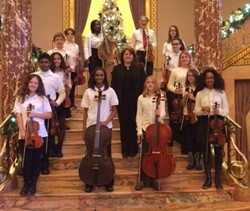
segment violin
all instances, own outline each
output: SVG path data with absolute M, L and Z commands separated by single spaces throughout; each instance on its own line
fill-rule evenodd
M 182 110 L 183 108 L 181 104 L 181 94 L 179 94 L 178 93 L 177 98 L 174 99 L 172 103 L 174 110 L 171 115 L 170 117 L 173 122 L 177 123 L 181 123 L 182 121 Z M 180 83 L 178 83 L 176 87 L 176 89 L 180 89 L 182 88 Z
M 43 141 L 42 137 L 38 135 L 39 125 L 39 123 L 38 122 L 33 120 L 33 117 L 29 117 L 27 123 L 26 128 L 27 126 L 27 134 L 25 142 L 26 147 L 29 149 L 37 149 L 43 146 Z M 27 108 L 27 113 L 31 112 L 35 105 L 29 104 Z
M 168 91 L 167 86 L 170 76 L 171 72 L 170 70 L 166 68 L 169 64 L 169 62 L 171 59 L 170 55 L 169 57 L 168 55 L 166 58 L 165 64 L 164 62 L 164 67 L 162 73 L 162 79 L 163 79 L 160 86 L 162 91 L 167 91 L 167 89 Z
M 84 69 L 82 65 L 80 60 L 78 58 L 78 60 L 77 64 L 75 68 L 76 76 L 74 79 L 74 83 L 78 85 L 82 85 L 85 84 L 86 80 L 84 76 L 83 75 Z M 79 52 L 78 57 L 80 57 L 81 56 Z
M 50 123 L 50 130 L 49 132 L 51 136 L 58 136 L 59 132 L 59 123 L 56 111 L 54 107 L 54 106 L 51 105 L 52 112 L 52 116 L 50 120 L 49 119 Z M 47 97 L 48 97 L 49 101 L 51 101 L 49 94 Z
M 198 120 L 195 114 L 193 113 L 195 105 L 195 102 L 188 98 L 188 96 L 186 96 L 186 105 L 188 114 L 185 116 L 185 120 L 190 122 L 191 124 L 195 124 Z M 193 93 L 194 91 L 194 90 L 189 88 L 188 86 L 186 91 L 190 92 L 188 93 Z
M 65 90 L 65 92 L 66 96 L 64 101 L 63 104 L 65 108 L 69 108 L 71 105 L 70 95 L 71 89 L 69 85 L 68 84 L 64 84 Z M 68 65 L 67 68 L 65 72 L 65 77 L 66 79 L 70 79 L 70 68 Z M 68 56 L 66 53 L 66 61 L 68 60 Z
M 165 178 L 169 176 L 174 172 L 175 168 L 175 161 L 167 146 L 171 139 L 172 135 L 172 131 L 170 127 L 165 124 L 158 122 L 159 115 L 155 115 L 155 120 L 154 124 L 149 125 L 146 130 L 146 139 L 149 146 L 148 151 L 143 157 L 142 168 L 145 174 L 150 177 L 154 179 L 158 179 Z M 161 97 L 161 93 L 158 92 L 156 102 L 156 111 L 159 107 L 160 101 L 166 100 Z
M 153 53 L 153 48 L 151 44 L 150 43 L 147 47 L 147 55 L 146 53 L 147 59 L 146 57 L 147 61 L 154 61 L 155 57 Z M 149 41 L 149 38 L 148 39 Z
M 222 120 L 218 118 L 218 114 L 214 115 L 214 119 L 211 120 L 209 124 L 210 130 L 209 141 L 211 144 L 219 146 L 223 148 L 225 143 L 226 143 L 226 139 L 224 134 L 222 133 L 224 126 L 224 124 Z M 218 103 L 216 102 L 215 101 L 214 109 L 217 109 L 218 107 Z
M 86 184 L 97 186 L 101 186 L 106 185 L 114 179 L 115 168 L 112 160 L 108 153 L 108 147 L 111 143 L 111 131 L 108 127 L 100 125 L 100 112 L 101 104 L 102 100 L 105 100 L 106 96 L 102 95 L 102 91 L 99 91 L 99 95 L 94 97 L 98 100 L 97 117 L 96 125 L 92 125 L 86 129 L 85 136 L 85 143 L 87 147 L 87 152 L 86 156 L 82 160 L 79 169 L 79 176 L 82 181 Z

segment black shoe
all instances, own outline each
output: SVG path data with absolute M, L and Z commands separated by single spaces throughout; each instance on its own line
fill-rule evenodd
M 127 153 L 122 153 L 122 157 L 125 158 L 126 158 L 130 155 Z
M 111 186 L 105 186 L 106 191 L 109 192 L 113 192 L 113 187 Z
M 69 128 L 67 125 L 64 125 L 65 130 L 70 130 L 70 126 Z
M 63 156 L 62 152 L 57 152 L 56 157 L 63 157 Z
M 23 196 L 27 195 L 30 185 L 31 184 L 24 184 L 24 185 L 20 192 L 20 195 Z
M 140 191 L 145 187 L 145 183 L 142 181 L 140 181 L 140 182 L 136 184 L 135 189 L 135 190 Z
M 77 108 L 74 104 L 72 105 L 71 105 L 70 109 L 73 110 Z
M 45 169 L 41 170 L 41 172 L 42 175 L 46 175 L 50 174 L 50 173 L 49 169 Z
M 50 157 L 57 157 L 57 156 L 56 152 L 51 152 L 50 155 Z
M 85 192 L 88 193 L 92 192 L 93 189 L 95 187 L 90 185 L 85 185 Z
M 133 153 L 129 153 L 129 157 L 134 157 L 138 154 L 135 152 Z
M 33 196 L 36 192 L 36 185 L 31 185 L 28 190 L 27 195 L 29 196 Z
M 159 191 L 160 189 L 159 183 L 155 180 L 152 180 L 150 185 L 154 190 Z

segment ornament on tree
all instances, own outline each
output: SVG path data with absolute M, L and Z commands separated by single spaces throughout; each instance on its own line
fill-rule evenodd
M 113 42 L 117 45 L 119 49 L 123 49 L 123 48 L 127 47 L 128 43 L 127 42 L 126 36 L 124 32 L 123 22 L 122 15 L 120 12 L 118 6 L 117 8 L 116 0 L 105 0 L 103 4 L 103 7 L 101 13 L 102 21 L 103 25 L 102 26 L 105 33 L 108 39 Z

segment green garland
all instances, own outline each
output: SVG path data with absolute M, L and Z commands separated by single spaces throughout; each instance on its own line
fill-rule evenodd
M 240 27 L 246 20 L 250 19 L 250 3 L 248 3 L 242 8 L 238 8 L 238 9 L 233 11 L 230 15 L 228 20 L 222 22 L 222 26 L 221 33 L 222 39 L 228 38 L 230 34 L 239 29 L 240 29 Z

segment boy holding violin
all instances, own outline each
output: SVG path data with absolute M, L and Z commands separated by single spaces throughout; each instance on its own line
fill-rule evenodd
M 40 173 L 41 163 L 41 159 L 43 147 L 44 142 L 48 134 L 46 130 L 44 120 L 51 118 L 51 108 L 48 100 L 45 94 L 45 91 L 43 83 L 40 77 L 33 74 L 28 76 L 23 85 L 19 90 L 18 95 L 15 101 L 14 108 L 16 114 L 17 122 L 19 130 L 19 144 L 23 146 L 23 152 L 22 168 L 23 172 L 24 184 L 20 192 L 21 197 L 25 195 L 31 196 L 36 193 L 36 184 Z
M 211 143 L 214 147 L 215 169 L 215 187 L 218 189 L 223 188 L 221 181 L 222 166 L 223 158 L 223 149 L 225 141 L 223 121 L 223 117 L 229 113 L 228 104 L 227 98 L 224 90 L 225 86 L 224 81 L 219 73 L 215 69 L 208 67 L 202 72 L 200 76 L 197 90 L 196 101 L 195 105 L 194 112 L 198 117 L 198 130 L 197 139 L 201 142 L 203 154 L 205 171 L 205 181 L 202 187 L 204 189 L 210 188 L 212 184 L 211 169 Z
M 40 70 L 34 73 L 40 76 L 43 82 L 45 89 L 45 94 L 50 97 L 50 103 L 51 107 L 56 108 L 65 100 L 65 95 L 66 97 L 64 85 L 62 80 L 57 74 L 53 73 L 50 69 L 51 63 L 51 59 L 49 54 L 45 53 L 41 53 L 39 56 L 38 61 L 38 65 L 39 63 Z M 51 142 L 54 138 L 49 132 L 49 136 L 47 140 L 46 138 L 45 146 L 43 151 L 41 169 L 41 173 L 45 175 L 49 174 L 49 159 L 51 147 Z M 49 131 L 48 124 L 50 125 L 47 120 L 46 123 L 48 132 Z

